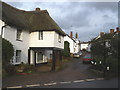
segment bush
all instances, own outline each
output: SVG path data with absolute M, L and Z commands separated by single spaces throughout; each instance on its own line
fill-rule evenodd
M 21 72 L 19 73 L 23 72 L 30 73 L 34 71 L 35 71 L 35 67 L 32 65 L 21 63 L 23 64 L 21 64 L 17 66 L 15 66 L 15 71 L 17 72 Z
M 10 42 L 3 38 L 2 39 L 2 66 L 3 70 L 2 71 L 4 75 L 8 74 L 12 74 L 15 73 L 14 66 L 15 65 L 11 65 L 10 62 L 10 58 L 11 60 L 14 54 L 14 51 L 13 46 Z
M 10 58 L 11 60 L 14 54 L 14 51 L 13 46 L 10 42 L 3 38 L 2 39 L 2 56 L 3 66 L 5 66 L 5 65 L 10 63 Z

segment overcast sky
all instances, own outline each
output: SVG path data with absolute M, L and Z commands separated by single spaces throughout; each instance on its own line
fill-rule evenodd
M 88 41 L 95 37 L 101 32 L 109 32 L 109 29 L 115 29 L 118 25 L 118 3 L 116 2 L 6 2 L 13 6 L 20 9 L 28 11 L 35 10 L 36 7 L 42 8 L 40 9 L 43 10 L 47 9 L 50 15 L 55 21 L 62 29 L 65 33 L 69 34 L 71 30 L 73 33 L 74 37 L 76 32 L 77 32 L 79 36 L 79 40 L 82 41 Z

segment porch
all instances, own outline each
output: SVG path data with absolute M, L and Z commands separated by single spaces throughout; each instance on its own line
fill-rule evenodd
M 40 48 L 42 47 L 30 47 L 28 51 L 28 63 L 31 64 L 35 65 L 48 63 L 51 62 L 52 63 L 51 68 L 51 69 L 53 72 L 56 68 L 56 63 L 59 64 L 61 64 L 62 58 L 62 49 L 56 48 L 50 48 L 46 47 L 48 48 L 44 47 Z

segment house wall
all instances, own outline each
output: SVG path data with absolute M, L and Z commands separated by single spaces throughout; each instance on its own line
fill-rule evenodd
M 30 35 L 30 39 L 29 37 L 30 43 L 30 45 L 28 46 L 33 47 L 54 47 L 64 49 L 64 44 L 62 35 L 61 37 L 61 43 L 58 42 L 58 33 L 57 33 L 54 31 L 43 31 L 43 40 L 39 40 L 38 38 L 39 36 L 39 32 L 31 32 Z
M 64 49 L 64 38 L 61 34 L 60 36 L 61 38 L 61 42 L 57 41 L 59 40 L 59 34 L 55 32 L 54 33 L 54 46 L 58 48 Z
M 16 38 L 17 33 L 17 29 L 9 26 L 6 26 L 4 30 L 4 32 L 3 37 L 9 41 L 13 44 L 14 50 L 13 64 L 18 64 L 22 62 L 27 63 L 28 61 L 28 55 L 29 41 L 29 31 L 27 31 L 23 30 L 22 35 L 22 41 L 17 41 Z M 16 63 L 15 61 L 16 57 L 15 58 L 16 54 L 16 50 L 21 50 L 21 62 Z
M 75 42 L 69 37 L 67 35 L 64 37 L 64 41 L 68 41 L 70 45 L 69 47 L 70 49 L 70 53 L 74 53 L 75 52 L 74 45 L 75 47 Z
M 78 53 L 80 51 L 80 47 L 79 40 L 78 39 L 74 40 L 76 41 L 75 44 L 74 49 L 75 47 L 75 53 Z

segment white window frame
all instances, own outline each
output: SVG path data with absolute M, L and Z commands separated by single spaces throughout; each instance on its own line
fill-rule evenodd
M 22 29 L 17 29 L 16 38 L 17 41 L 22 41 L 22 36 L 23 32 L 22 34 Z
M 16 58 L 15 63 L 17 63 L 21 62 L 21 50 L 16 50 Z M 17 54 L 18 53 L 20 54 Z
M 61 36 L 62 35 L 58 34 L 58 42 L 61 43 Z
M 39 31 L 38 34 L 38 38 L 39 40 L 43 40 L 43 31 Z

